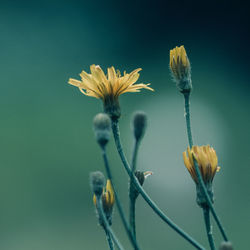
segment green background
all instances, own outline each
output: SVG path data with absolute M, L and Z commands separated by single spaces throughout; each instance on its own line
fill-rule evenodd
M 187 142 L 183 112 L 183 99 L 171 79 L 168 68 L 169 50 L 178 45 L 184 44 L 192 65 L 193 92 L 191 100 L 192 122 L 195 145 L 210 144 L 216 149 L 221 169 L 214 179 L 215 207 L 236 250 L 248 247 L 250 198 L 249 187 L 250 170 L 249 165 L 250 140 L 249 97 L 249 39 L 246 34 L 249 27 L 248 7 L 239 1 L 232 3 L 225 1 L 192 2 L 140 1 L 0 1 L 0 63 L 1 80 L 0 103 L 0 250 L 54 250 L 107 249 L 103 230 L 98 226 L 89 185 L 89 172 L 99 170 L 104 171 L 101 155 L 93 135 L 92 122 L 94 115 L 102 111 L 101 101 L 83 95 L 74 87 L 67 84 L 69 77 L 79 79 L 78 75 L 83 69 L 88 72 L 90 64 L 99 64 L 104 69 L 112 65 L 121 70 L 131 71 L 142 66 L 140 82 L 151 83 L 155 93 L 144 90 L 139 94 L 127 93 L 121 96 L 122 116 L 120 120 L 122 139 L 127 155 L 131 157 L 133 140 L 130 122 L 131 114 L 136 110 L 144 110 L 148 115 L 148 128 L 139 153 L 138 169 L 154 171 L 154 175 L 146 180 L 145 189 L 166 214 L 207 248 L 208 247 L 201 211 L 195 202 L 195 186 L 183 164 L 182 153 L 187 148 Z M 137 206 L 137 218 L 138 240 L 143 250 L 158 249 L 194 249 L 160 220 L 140 197 Z M 112 139 L 108 151 L 116 183 L 127 211 L 127 178 L 115 150 Z M 131 249 L 115 208 L 113 227 L 126 249 Z M 215 240 L 217 247 L 222 240 L 214 223 Z

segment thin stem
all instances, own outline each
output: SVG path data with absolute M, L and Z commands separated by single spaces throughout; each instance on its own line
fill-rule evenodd
M 211 225 L 210 220 L 210 211 L 209 207 L 204 207 L 203 210 L 204 216 L 204 220 L 205 222 L 207 235 L 211 250 L 215 250 L 214 240 L 213 237 Z
M 106 237 L 110 250 L 114 250 L 114 246 L 110 233 L 104 228 L 106 235 Z
M 191 130 L 191 126 L 190 111 L 190 104 L 189 102 L 190 92 L 182 94 L 184 95 L 185 105 L 185 114 L 187 130 L 188 140 L 190 149 L 192 148 L 193 144 L 192 134 Z
M 129 194 L 129 198 L 130 196 L 129 203 L 129 216 L 130 228 L 136 240 L 136 231 L 135 214 L 135 206 L 136 200 L 130 192 Z M 134 173 L 136 169 L 136 164 L 138 152 L 139 144 L 140 144 L 138 140 L 135 139 L 134 144 L 132 156 L 132 162 L 131 166 L 132 168 L 132 172 Z M 133 185 L 131 178 L 130 179 L 130 186 Z M 129 189 L 130 191 L 131 193 L 131 189 Z
M 105 231 L 107 231 L 112 238 L 114 242 L 119 250 L 124 250 L 124 249 L 120 243 L 118 239 L 109 225 L 108 221 L 107 220 L 104 212 L 103 209 L 101 197 L 97 197 L 97 210 L 101 220 L 102 224 L 102 227 L 103 225 Z
M 112 174 L 109 165 L 109 163 L 106 151 L 106 147 L 102 147 L 102 154 L 104 162 L 105 168 L 108 178 L 110 181 L 113 188 L 115 197 L 116 203 L 122 222 L 130 240 L 135 250 L 139 250 L 139 247 L 136 240 L 133 235 L 129 227 L 129 225 L 125 216 L 125 214 L 121 204 L 120 199 L 116 190 L 116 188 L 114 184 Z
M 218 226 L 224 240 L 227 241 L 228 241 L 228 239 L 221 223 L 219 218 L 216 213 L 210 198 L 203 180 L 197 163 L 195 159 L 194 160 L 195 170 L 197 175 L 199 184 L 201 187 L 208 205 Z M 186 123 L 188 139 L 190 148 L 192 148 L 193 144 L 191 129 L 190 112 L 190 105 L 189 100 L 190 96 L 190 92 L 188 93 L 184 93 L 185 107 L 185 111 Z
M 130 205 L 129 214 L 130 228 L 133 234 L 135 239 L 136 239 L 136 231 L 135 216 L 135 205 L 136 201 L 135 199 L 131 199 L 130 197 L 130 203 L 129 203 Z
M 157 215 L 164 221 L 174 230 L 190 243 L 195 247 L 198 249 L 204 249 L 204 247 L 194 240 L 194 239 L 181 229 L 165 215 L 151 199 L 141 186 L 139 182 L 131 170 L 131 169 L 127 160 L 124 154 L 120 140 L 120 136 L 119 132 L 118 121 L 114 120 L 113 119 L 112 124 L 113 133 L 114 137 L 116 146 L 122 162 L 128 175 L 129 175 L 138 191 L 144 199 Z

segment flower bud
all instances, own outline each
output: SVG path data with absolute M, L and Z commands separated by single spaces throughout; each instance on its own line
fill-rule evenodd
M 175 49 L 170 50 L 170 69 L 177 86 L 177 88 L 181 91 L 179 92 L 185 93 L 190 92 L 192 88 L 191 75 L 191 68 L 190 63 L 185 50 L 184 46 L 177 47 L 177 45 Z
M 199 169 L 208 193 L 212 202 L 214 201 L 212 184 L 215 174 L 221 169 L 218 165 L 218 159 L 216 153 L 216 152 L 213 148 L 208 145 L 205 146 L 193 146 L 190 150 L 190 148 L 187 149 L 187 153 L 183 151 L 183 157 L 184 163 L 195 183 L 196 183 L 197 199 L 196 199 L 199 206 L 204 207 L 208 206 L 207 205 L 207 201 L 203 191 L 202 188 L 199 183 L 198 178 L 195 167 L 195 160 L 198 167 Z
M 101 147 L 103 147 L 106 145 L 110 138 L 111 130 L 111 121 L 108 115 L 103 113 L 100 113 L 96 115 L 93 121 L 93 126 L 97 142 L 98 142 Z
M 111 183 L 111 182 L 108 178 L 105 189 L 104 187 L 100 198 L 102 199 L 102 205 L 104 213 L 105 214 L 108 221 L 111 226 L 112 222 L 112 216 L 113 208 L 115 201 L 115 197 L 113 189 Z M 93 202 L 96 207 L 97 204 L 97 197 L 95 193 L 93 197 Z M 99 219 L 101 225 L 102 224 L 102 220 L 100 218 L 101 218 L 99 215 Z
M 93 171 L 90 175 L 90 184 L 95 195 L 97 196 L 101 196 L 102 194 L 105 183 L 105 178 L 102 172 L 98 171 L 94 172 Z
M 222 242 L 220 246 L 219 250 L 233 250 L 233 247 L 231 242 Z
M 143 185 L 143 184 L 146 178 L 151 175 L 154 174 L 150 171 L 144 171 L 146 172 L 140 171 L 135 171 L 135 173 L 134 173 L 139 182 L 142 187 Z M 129 190 L 130 199 L 135 200 L 136 200 L 139 194 L 138 190 L 137 189 L 133 183 L 132 179 L 130 182 L 130 192 Z
M 141 140 L 144 135 L 146 129 L 147 123 L 147 117 L 145 113 L 141 111 L 138 111 L 134 113 L 133 118 L 133 127 L 134 135 L 136 140 Z

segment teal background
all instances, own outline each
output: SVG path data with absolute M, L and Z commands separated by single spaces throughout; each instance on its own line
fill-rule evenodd
M 104 235 L 96 220 L 89 182 L 89 172 L 99 170 L 104 171 L 102 159 L 92 131 L 92 121 L 95 114 L 102 111 L 101 101 L 83 96 L 76 88 L 67 84 L 69 77 L 79 79 L 78 75 L 83 69 L 88 72 L 91 64 L 99 64 L 104 69 L 112 65 L 121 70 L 131 71 L 142 66 L 140 82 L 151 83 L 155 93 L 144 90 L 137 94 L 129 93 L 121 96 L 122 115 L 120 124 L 125 151 L 130 159 L 133 141 L 130 123 L 131 114 L 136 110 L 144 110 L 148 115 L 148 128 L 139 153 L 138 169 L 154 171 L 154 175 L 146 180 L 145 189 L 166 214 L 208 249 L 201 209 L 195 204 L 195 186 L 183 164 L 182 153 L 187 148 L 187 142 L 183 112 L 183 99 L 171 79 L 168 68 L 169 50 L 178 45 L 184 44 L 192 65 L 193 92 L 191 100 L 192 122 L 195 145 L 210 144 L 216 149 L 221 169 L 214 179 L 215 207 L 236 250 L 248 248 L 250 196 L 249 189 L 250 165 L 249 129 L 250 125 L 249 112 L 249 38 L 247 34 L 249 23 L 248 6 L 242 2 L 217 1 L 197 2 L 188 1 L 168 3 L 164 1 L 37 1 L 1 1 L 0 6 L 0 69 L 1 75 L 0 108 L 0 250 L 54 250 L 107 249 Z M 143 250 L 158 249 L 194 249 L 160 220 L 140 197 L 137 206 L 137 218 L 138 240 Z M 113 139 L 107 147 L 116 183 L 125 206 L 127 209 L 127 178 L 115 150 Z M 115 208 L 113 227 L 126 249 L 131 249 Z M 216 245 L 222 240 L 213 222 Z

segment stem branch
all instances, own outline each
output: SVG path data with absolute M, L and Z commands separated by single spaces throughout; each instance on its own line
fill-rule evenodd
M 125 216 L 125 214 L 120 201 L 116 188 L 114 184 L 113 179 L 109 165 L 109 163 L 106 151 L 106 147 L 102 147 L 102 154 L 104 162 L 105 168 L 108 178 L 110 181 L 113 188 L 115 197 L 116 203 L 122 222 L 130 240 L 135 250 L 139 250 L 139 247 L 135 238 L 129 227 L 129 225 Z
M 195 247 L 198 249 L 204 249 L 204 247 L 194 240 L 194 239 L 181 229 L 165 215 L 151 199 L 141 186 L 139 182 L 131 170 L 131 169 L 127 160 L 124 154 L 120 140 L 120 136 L 119 132 L 118 121 L 113 119 L 112 124 L 113 133 L 114 137 L 116 146 L 122 162 L 124 166 L 127 173 L 133 182 L 133 183 L 143 198 L 158 216 L 164 221 L 174 230 L 190 243 Z

